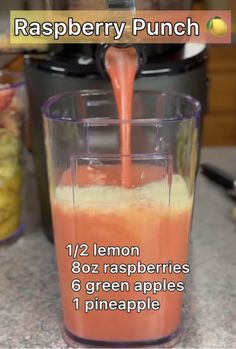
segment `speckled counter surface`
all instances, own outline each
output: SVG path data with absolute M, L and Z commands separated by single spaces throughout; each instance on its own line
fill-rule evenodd
M 228 198 L 224 191 L 216 185 L 210 183 L 200 174 L 198 180 L 193 228 L 191 239 L 190 255 L 191 273 L 188 278 L 184 310 L 184 333 L 177 347 L 182 348 L 236 348 L 236 223 L 231 220 L 231 214 L 234 202 Z M 0 348 L 68 348 L 61 336 L 61 313 L 58 283 L 53 246 L 46 240 L 39 223 L 33 172 L 29 169 L 27 179 L 25 214 L 28 222 L 26 234 L 14 244 L 0 248 Z M 217 164 L 236 174 L 236 148 L 208 148 L 203 151 L 202 160 Z

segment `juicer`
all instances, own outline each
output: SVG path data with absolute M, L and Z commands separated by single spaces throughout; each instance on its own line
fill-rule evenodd
M 30 112 L 32 123 L 32 149 L 36 170 L 41 206 L 43 226 L 48 237 L 52 241 L 52 230 L 45 151 L 43 128 L 43 119 L 41 113 L 41 106 L 50 96 L 67 91 L 93 89 L 111 89 L 111 84 L 101 68 L 101 63 L 103 52 L 103 46 L 92 44 L 68 44 L 66 45 L 52 45 L 47 54 L 30 54 L 25 56 L 25 71 L 30 103 Z M 135 83 L 135 90 L 143 90 L 185 93 L 198 99 L 202 105 L 203 115 L 207 106 L 207 50 L 205 44 L 186 44 L 137 44 L 141 65 Z M 192 1 L 176 0 L 110 0 L 106 1 L 80 0 L 47 0 L 45 9 L 73 10 L 90 9 L 96 10 L 101 9 L 144 10 L 186 10 L 191 9 Z

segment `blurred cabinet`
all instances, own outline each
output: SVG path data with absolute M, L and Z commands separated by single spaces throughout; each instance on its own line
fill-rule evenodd
M 236 45 L 213 45 L 209 47 L 209 105 L 208 114 L 205 116 L 204 125 L 203 143 L 207 146 L 222 145 L 236 145 Z

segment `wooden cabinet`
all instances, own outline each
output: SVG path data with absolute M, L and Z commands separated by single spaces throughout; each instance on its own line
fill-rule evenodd
M 208 70 L 209 82 L 209 90 L 208 113 L 205 117 L 204 124 L 203 142 L 205 146 L 224 145 L 236 145 L 236 45 L 232 44 L 233 45 L 213 45 L 209 47 L 209 66 Z

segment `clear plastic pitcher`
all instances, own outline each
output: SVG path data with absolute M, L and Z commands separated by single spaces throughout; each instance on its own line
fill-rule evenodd
M 124 347 L 168 343 L 177 340 L 181 326 L 181 313 L 183 298 L 185 276 L 189 273 L 188 258 L 188 250 L 198 152 L 198 129 L 200 113 L 200 103 L 193 98 L 183 95 L 169 95 L 153 92 L 135 92 L 133 102 L 133 117 L 131 122 L 125 121 L 123 126 L 119 122 L 115 101 L 112 92 L 102 91 L 80 91 L 56 96 L 48 100 L 43 108 L 49 177 L 55 242 L 60 283 L 66 338 L 78 342 L 93 345 Z M 120 155 L 120 127 L 131 128 L 131 155 Z M 129 177 L 128 185 L 123 186 L 124 166 L 129 168 L 125 175 Z

